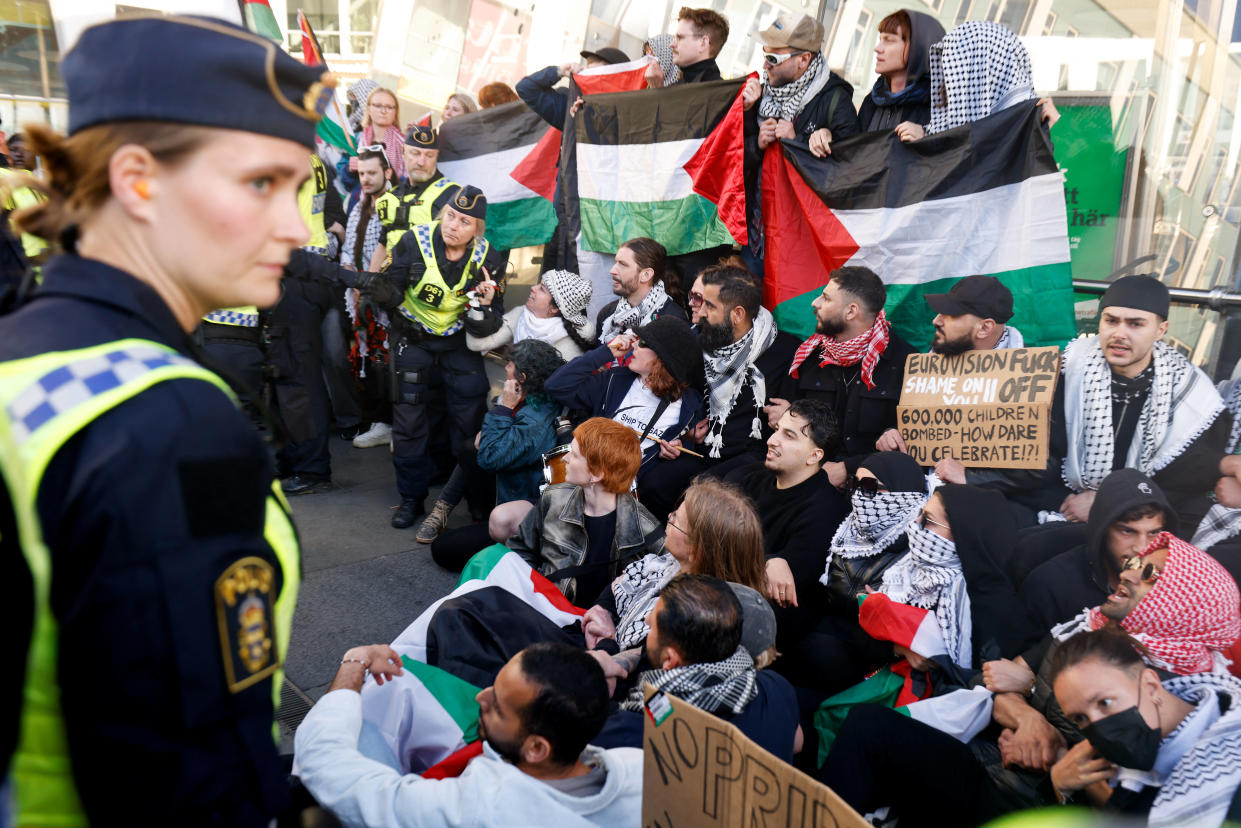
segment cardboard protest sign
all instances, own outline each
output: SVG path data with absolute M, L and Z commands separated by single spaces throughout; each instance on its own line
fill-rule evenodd
M 643 828 L 676 828 L 680 826 L 805 826 L 809 828 L 869 828 L 868 823 L 829 788 L 773 756 L 742 734 L 738 728 L 675 697 L 656 691 L 647 684 L 647 709 L 644 733 Z
M 1041 469 L 1047 464 L 1050 410 L 1059 373 L 1060 357 L 1057 347 L 969 351 L 958 355 L 912 354 L 907 358 L 898 414 L 898 427 L 910 456 L 926 467 L 949 455 L 968 467 Z

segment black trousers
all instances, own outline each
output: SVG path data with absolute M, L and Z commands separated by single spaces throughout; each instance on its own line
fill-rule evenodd
M 428 493 L 434 465 L 430 454 L 433 442 L 451 447 L 454 453 L 464 440 L 473 438 L 481 426 L 489 386 L 481 354 L 467 350 L 464 331 L 447 336 L 426 335 L 414 343 L 402 338 L 395 343 L 391 354 L 397 373 L 397 393 L 393 408 L 394 465 L 398 491 L 402 499 L 423 500 Z
M 951 736 L 890 709 L 875 705 L 859 705 L 850 711 L 818 776 L 859 813 L 865 814 L 889 805 L 902 828 L 913 826 L 971 826 L 981 824 L 1013 809 L 967 746 Z

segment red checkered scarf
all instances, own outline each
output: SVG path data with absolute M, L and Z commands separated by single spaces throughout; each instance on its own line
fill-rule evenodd
M 819 367 L 830 365 L 850 366 L 861 362 L 861 377 L 868 390 L 874 388 L 873 371 L 889 340 L 890 324 L 881 308 L 874 324 L 865 332 L 845 342 L 840 342 L 817 333 L 805 340 L 797 349 L 789 371 L 790 376 L 797 378 L 800 365 L 818 348 L 822 348 L 822 359 Z
M 391 167 L 394 171 L 394 181 L 398 183 L 406 177 L 406 171 L 403 154 L 404 137 L 400 130 L 394 125 L 389 126 L 381 140 L 376 140 L 374 125 L 368 125 L 362 131 L 361 146 L 368 146 L 381 142 L 385 147 L 385 154 Z
M 1152 541 L 1142 555 L 1164 548 L 1168 548 L 1168 556 L 1159 578 L 1150 591 L 1120 623 L 1121 627 L 1140 641 L 1156 660 L 1181 675 L 1213 670 L 1216 652 L 1227 651 L 1241 635 L 1241 599 L 1235 581 L 1217 561 L 1201 550 L 1164 531 Z M 1109 621 L 1096 608 L 1089 611 L 1090 629 L 1099 629 Z

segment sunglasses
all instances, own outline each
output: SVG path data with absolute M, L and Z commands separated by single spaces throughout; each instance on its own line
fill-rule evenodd
M 642 339 L 637 339 L 635 343 L 635 347 L 645 348 L 649 348 L 649 345 Z
M 929 523 L 951 531 L 951 527 L 944 523 L 938 521 L 929 516 L 925 509 L 922 509 L 919 514 L 918 521 L 919 527 L 926 530 L 926 524 Z
M 1161 575 L 1161 569 L 1157 567 L 1152 563 L 1143 564 L 1141 556 L 1130 556 L 1123 559 L 1122 571 L 1137 571 L 1141 580 L 1145 582 L 1153 583 L 1157 581 Z
M 855 475 L 851 475 L 848 479 L 846 485 L 847 493 L 850 495 L 859 492 L 868 497 L 872 497 L 879 493 L 888 491 L 888 487 L 884 486 L 877 478 L 872 477 L 860 478 Z
M 764 53 L 764 59 L 768 67 L 777 66 L 791 58 L 804 53 L 804 49 L 786 54 L 782 54 Z
M 387 150 L 384 144 L 377 143 L 360 147 L 360 152 L 366 152 L 383 153 Z
M 698 306 L 702 304 L 704 300 L 704 294 L 691 291 L 688 296 L 688 303 L 692 306 Z

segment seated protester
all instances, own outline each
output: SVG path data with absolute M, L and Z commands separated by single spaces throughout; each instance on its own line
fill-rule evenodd
M 934 799 L 941 813 L 951 813 L 960 824 L 978 824 L 1008 811 L 1055 803 L 1057 799 L 1047 783 L 1047 773 L 1065 747 L 1082 736 L 1056 705 L 1051 689 L 1049 670 L 1058 644 L 1050 638 L 1018 659 L 987 662 L 982 673 L 986 688 L 996 693 L 992 715 L 1001 736 L 979 735 L 965 745 L 952 736 L 886 708 L 863 704 L 851 710 L 818 777 L 862 813 L 888 804 L 903 824 L 938 825 L 943 821 L 926 812 L 925 803 Z M 1100 617 L 1129 629 L 1143 628 L 1143 643 L 1171 657 L 1176 652 L 1184 673 L 1191 664 L 1209 666 L 1216 663 L 1209 646 L 1241 631 L 1236 588 L 1212 560 L 1169 536 L 1171 544 L 1179 545 L 1175 565 L 1167 565 L 1170 550 L 1151 548 L 1120 576 L 1122 585 L 1098 610 Z M 1065 637 L 1088 627 L 1079 622 L 1056 631 Z M 1159 670 L 1173 662 L 1163 659 L 1153 664 Z M 903 751 L 890 751 L 890 744 L 902 744 Z M 1144 564 L 1154 564 L 1148 579 Z M 1025 666 L 1028 657 L 1038 676 Z M 1200 599 L 1195 585 L 1202 585 Z
M 543 383 L 565 362 L 558 351 L 546 342 L 531 338 L 515 345 L 505 369 L 506 381 L 495 406 L 484 415 L 482 426 L 471 447 L 462 447 L 459 462 L 415 536 L 418 543 L 425 544 L 434 542 L 443 531 L 451 512 L 460 501 L 468 487 L 478 491 L 495 490 L 494 501 L 500 503 L 522 500 L 536 502 L 543 479 L 542 454 L 554 448 L 556 436 L 554 421 L 560 409 L 546 394 Z M 433 558 L 442 566 L 458 570 L 477 551 L 491 542 L 484 523 L 462 529 L 467 533 L 432 549 Z
M 1072 748 L 1051 768 L 1051 781 L 1059 796 L 1098 805 L 1108 812 L 1146 817 L 1149 825 L 1217 826 L 1241 817 L 1241 683 L 1229 676 L 1209 673 L 1165 679 L 1143 661 L 1139 645 L 1124 635 L 1102 630 L 1081 633 L 1063 643 L 1053 658 L 1050 672 L 1056 698 L 1066 717 L 1081 730 L 1085 740 Z
M 1168 329 L 1169 289 L 1150 275 L 1133 275 L 1113 281 L 1100 300 L 1099 335 L 1072 340 L 1066 347 L 1052 409 L 1048 470 L 1032 472 L 1004 472 L 997 470 L 963 470 L 956 461 L 943 461 L 935 468 L 942 480 L 963 481 L 998 489 L 1032 509 L 1058 511 L 1070 522 L 1041 529 L 1058 535 L 1047 547 L 1057 553 L 1084 541 L 1086 522 L 1099 485 L 1112 470 L 1131 467 L 1147 475 L 1162 488 L 1178 518 L 1179 531 L 1189 537 L 1209 507 L 1212 482 L 1202 471 L 1214 467 L 1224 449 L 1230 426 L 1221 398 L 1202 371 L 1161 340 Z
M 1209 552 L 1226 567 L 1235 578 L 1241 579 L 1241 379 L 1220 382 L 1218 389 L 1232 418 L 1232 426 L 1226 446 L 1226 454 L 1219 460 L 1218 471 L 1219 477 L 1215 484 L 1214 492 L 1216 501 L 1196 529 L 1192 541 L 1195 546 Z
M 924 294 L 926 302 L 936 314 L 932 321 L 934 333 L 930 348 L 931 353 L 949 356 L 974 351 L 1024 347 L 1024 338 L 1017 328 L 1006 323 L 1013 317 L 1013 299 L 1011 291 L 993 276 L 971 275 L 958 280 L 946 294 Z M 896 428 L 885 431 L 874 447 L 881 451 L 906 451 L 905 443 Z
M 608 345 L 620 335 L 629 333 L 663 315 L 676 316 L 686 320 L 685 312 L 666 292 L 667 253 L 664 246 L 652 239 L 642 237 L 626 241 L 616 252 L 614 264 L 610 272 L 613 283 L 613 292 L 619 298 L 600 309 L 595 320 L 600 344 Z
M 593 417 L 576 428 L 567 458 L 566 483 L 548 486 L 508 542 L 509 547 L 556 584 L 571 602 L 597 596 L 631 561 L 645 554 L 662 552 L 664 541 L 661 526 L 629 491 L 641 461 L 637 436 L 631 429 L 602 417 Z
M 878 27 L 878 41 L 874 51 L 876 56 L 875 71 L 879 76 L 859 107 L 858 118 L 862 132 L 892 130 L 902 122 L 929 124 L 931 95 L 929 60 L 929 46 L 943 38 L 945 31 L 940 22 L 930 15 L 900 8 L 881 20 Z
M 457 778 L 429 779 L 399 771 L 365 756 L 357 750 L 362 723 L 360 688 L 368 671 L 379 684 L 402 672 L 399 655 L 387 645 L 362 646 L 346 652 L 329 692 L 316 703 L 298 730 L 295 744 L 300 780 L 319 803 L 349 825 L 396 826 L 494 824 L 501 814 L 518 821 L 536 814 L 551 825 L 637 825 L 641 815 L 642 751 L 627 748 L 604 750 L 588 745 L 606 720 L 607 686 L 601 670 L 589 654 L 564 644 L 535 644 L 513 657 L 500 672 L 493 685 L 479 692 L 478 730 L 484 749 Z
M 599 736 L 600 745 L 641 746 L 645 687 L 649 684 L 735 725 L 749 738 L 785 762 L 792 762 L 798 735 L 797 707 L 793 687 L 781 676 L 769 670 L 756 670 L 754 652 L 766 652 L 774 643 L 775 623 L 771 615 L 761 616 L 762 602 L 751 591 L 745 618 L 741 603 L 730 584 L 711 576 L 680 574 L 663 587 L 647 619 L 650 630 L 645 647 L 650 668 L 643 671 Z M 744 628 L 749 627 L 752 640 L 745 643 Z
M 467 333 L 467 345 L 471 351 L 485 352 L 528 339 L 537 339 L 552 345 L 559 351 L 565 360 L 573 359 L 596 346 L 594 325 L 588 319 L 586 311 L 591 299 L 592 287 L 588 279 L 565 270 L 550 270 L 541 274 L 539 281 L 533 286 L 525 304 L 506 313 L 500 329 L 490 336 L 476 337 Z
M 643 499 L 654 514 L 667 513 L 690 479 L 709 470 L 716 476 L 723 476 L 728 469 L 762 461 L 765 437 L 770 434 L 761 411 L 769 396 L 784 396 L 783 385 L 788 382 L 786 368 L 798 343 L 793 336 L 778 331 L 770 312 L 761 306 L 761 288 L 739 259 L 735 259 L 702 270 L 691 289 L 691 312 L 704 358 L 708 406 L 706 418 L 698 422 L 692 434 L 706 456 L 700 457 L 680 452 L 681 438 L 671 440 L 661 454 L 672 457 L 671 462 L 657 464 L 644 479 Z
M 1037 628 L 1045 630 L 1071 619 L 1084 607 L 1096 606 L 1117 588 L 1125 559 L 1141 554 L 1157 535 L 1177 527 L 1177 519 L 1161 489 L 1149 478 L 1134 469 L 1119 469 L 1108 475 L 1100 486 L 1088 522 L 1085 542 L 1048 559 L 1045 550 L 1030 545 L 1040 540 L 1037 533 L 1020 541 L 1014 551 L 1011 573 L 1027 613 Z M 1026 569 L 1025 558 L 1042 562 L 1030 571 Z
M 639 481 L 640 493 L 651 463 L 666 462 L 655 458 L 666 452 L 664 442 L 678 439 L 689 440 L 688 433 L 701 414 L 703 398 L 691 384 L 694 375 L 701 374 L 701 350 L 687 322 L 674 317 L 662 317 L 641 327 L 635 333 L 616 336 L 609 346 L 601 346 L 571 361 L 553 374 L 546 384 L 547 392 L 561 405 L 611 419 L 631 428 L 641 436 L 643 469 Z M 624 363 L 619 367 L 601 370 L 615 360 Z
M 1018 654 L 1037 641 L 1040 634 L 1018 610 L 1017 596 L 1003 565 L 1016 540 L 1016 522 L 1006 501 L 998 493 L 970 486 L 947 485 L 939 488 L 929 497 L 918 519 L 907 530 L 909 553 L 884 571 L 880 591 L 889 601 L 933 611 L 945 650 L 941 652 L 912 652 L 904 641 L 893 641 L 897 655 L 904 655 L 916 669 L 931 669 L 937 656 L 966 671 L 985 660 Z M 860 611 L 861 622 L 869 631 L 886 606 L 885 599 L 868 596 Z
M 582 626 L 586 647 L 611 654 L 623 673 L 631 673 L 642 655 L 642 647 L 649 630 L 646 621 L 662 587 L 679 573 L 706 575 L 766 593 L 766 578 L 762 555 L 762 528 L 752 503 L 736 486 L 705 477 L 694 482 L 686 491 L 682 501 L 667 519 L 663 552 L 649 554 L 631 564 L 602 594 L 582 619 Z M 605 670 L 612 672 L 605 661 Z
M 869 637 L 858 624 L 858 594 L 881 587 L 883 572 L 907 553 L 906 533 L 927 500 L 925 477 L 915 461 L 906 454 L 882 451 L 865 459 L 850 483 L 852 509 L 833 532 L 824 564 L 821 548 L 824 526 L 815 526 L 804 538 L 819 553 L 817 579 L 798 590 L 799 606 L 778 608 L 780 647 L 784 657 L 777 667 L 796 684 L 825 696 L 854 685 L 892 658 L 892 646 Z M 820 497 L 820 503 L 832 502 L 840 497 L 833 488 L 825 487 L 831 494 Z M 773 531 L 780 532 L 781 520 L 777 517 Z M 801 400 L 794 407 L 812 404 Z M 806 509 L 820 508 L 807 504 Z
M 834 270 L 821 295 L 813 302 L 817 332 L 799 346 L 788 372 L 796 382 L 791 389 L 792 399 L 820 399 L 829 405 L 840 424 L 844 448 L 839 456 L 827 457 L 824 468 L 833 484 L 839 489 L 861 461 L 872 452 L 880 435 L 896 425 L 896 410 L 903 381 L 905 360 L 915 350 L 891 329 L 883 311 L 887 291 L 879 277 L 866 267 L 848 266 Z M 765 410 L 773 429 L 790 400 L 773 398 Z
M 779 650 L 787 656 L 778 663 L 778 669 L 799 683 L 814 684 L 816 680 L 831 681 L 841 665 L 826 665 L 832 659 L 816 646 L 813 634 L 824 611 L 817 579 L 823 570 L 824 544 L 848 513 L 847 502 L 831 485 L 821 467 L 824 456 L 839 444 L 839 430 L 827 405 L 813 400 L 800 400 L 792 404 L 779 421 L 777 431 L 769 438 L 766 461 L 736 470 L 731 477 L 755 503 L 763 529 L 763 543 L 769 597 L 776 609 Z
M 968 21 L 958 26 L 929 48 L 931 107 L 929 123 L 901 122 L 895 132 L 902 141 L 911 141 L 969 123 L 1012 106 L 1035 100 L 1029 54 L 1018 36 L 1003 25 L 989 21 Z M 1043 120 L 1050 128 L 1060 117 L 1049 97 L 1038 101 L 1043 110 Z
M 558 641 L 593 650 L 610 679 L 636 674 L 648 629 L 645 622 L 662 586 L 679 572 L 711 576 L 759 589 L 765 588 L 761 549 L 761 530 L 752 505 L 745 496 L 728 484 L 709 479 L 693 484 L 667 524 L 663 545 L 626 566 L 623 572 L 602 590 L 579 624 L 559 628 L 520 598 L 502 590 L 477 590 L 442 601 L 426 626 L 426 660 L 479 687 L 491 682 L 508 658 L 535 641 Z

